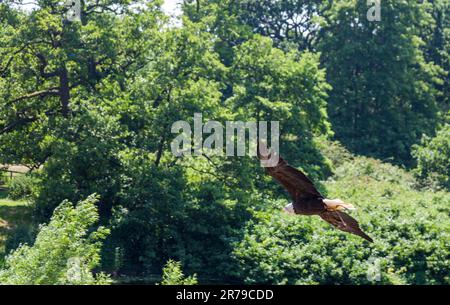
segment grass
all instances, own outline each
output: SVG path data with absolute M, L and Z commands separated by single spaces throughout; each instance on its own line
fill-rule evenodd
M 29 204 L 25 201 L 20 200 L 18 201 L 12 200 L 6 197 L 7 198 L 1 198 L 0 196 L 0 207 L 7 206 L 25 206 Z M 0 194 L 2 193 L 1 191 Z
M 19 226 L 31 226 L 31 208 L 27 201 L 17 201 L 9 199 L 7 193 L 7 189 L 0 189 L 0 258 L 5 255 L 5 244 L 8 238 L 15 228 Z

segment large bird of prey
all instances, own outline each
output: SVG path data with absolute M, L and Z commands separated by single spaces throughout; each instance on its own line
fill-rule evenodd
M 283 210 L 289 214 L 306 215 L 318 215 L 324 220 L 340 230 L 360 236 L 370 242 L 373 242 L 372 238 L 362 231 L 357 221 L 343 211 L 354 209 L 353 205 L 346 203 L 339 199 L 332 200 L 324 198 L 304 173 L 288 165 L 288 163 L 279 156 L 278 161 L 273 167 L 266 167 L 266 172 L 278 181 L 288 192 L 294 201 L 287 205 Z M 258 146 L 258 157 L 262 160 L 268 160 L 273 152 L 267 150 L 265 144 L 261 143 Z

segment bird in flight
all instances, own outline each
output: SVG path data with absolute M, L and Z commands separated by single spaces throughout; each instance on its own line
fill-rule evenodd
M 373 242 L 372 238 L 362 231 L 357 221 L 343 211 L 348 210 L 354 210 L 353 205 L 346 203 L 339 199 L 326 199 L 316 188 L 309 178 L 302 172 L 292 167 L 281 157 L 277 156 L 278 162 L 272 166 L 265 167 L 267 173 L 274 178 L 285 188 L 294 201 L 285 206 L 283 211 L 290 214 L 301 215 L 317 215 L 338 229 L 361 237 L 370 242 Z M 258 158 L 263 161 L 270 159 L 275 152 L 269 151 L 263 142 L 258 144 Z

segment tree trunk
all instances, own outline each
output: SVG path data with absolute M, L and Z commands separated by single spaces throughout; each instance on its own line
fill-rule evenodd
M 163 155 L 163 150 L 165 142 L 166 134 L 165 136 L 165 131 L 164 129 L 163 134 L 159 143 L 156 157 L 155 164 L 158 168 L 162 155 Z
M 69 84 L 68 73 L 66 67 L 64 66 L 61 70 L 59 74 L 59 85 L 60 85 L 59 89 L 60 101 L 62 109 L 61 110 L 63 117 L 67 118 L 70 114 L 70 89 Z

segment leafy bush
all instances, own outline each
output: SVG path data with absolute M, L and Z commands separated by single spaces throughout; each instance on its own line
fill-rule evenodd
M 8 176 L 5 170 L 1 168 L 0 169 L 0 185 L 1 185 L 5 184 L 8 179 Z
M 445 188 L 450 190 L 450 124 L 446 124 L 443 128 L 439 130 L 434 138 L 431 138 L 424 136 L 420 145 L 414 145 L 412 152 L 417 161 L 417 166 L 415 172 L 422 183 L 439 188 Z
M 12 179 L 9 185 L 8 197 L 14 200 L 30 199 L 34 195 L 35 191 L 36 179 L 30 175 L 21 175 Z
M 120 172 L 119 151 L 122 146 L 119 140 L 121 129 L 116 118 L 104 115 L 102 112 L 89 109 L 81 109 L 77 116 L 68 121 L 61 121 L 59 125 L 47 139 L 51 148 L 51 154 L 39 175 L 40 180 L 35 207 L 36 218 L 41 222 L 48 220 L 56 206 L 62 201 L 67 199 L 73 202 L 79 201 L 94 193 L 101 195 L 102 201 L 99 206 L 99 212 L 101 216 L 109 215 L 112 198 L 118 190 Z
M 33 246 L 22 245 L 6 257 L 5 268 L 0 271 L 0 283 L 5 284 L 108 284 L 109 278 L 103 274 L 93 275 L 92 270 L 100 264 L 100 249 L 102 245 L 101 240 L 105 238 L 108 233 L 107 229 L 100 227 L 91 232 L 91 228 L 98 220 L 98 214 L 95 204 L 98 200 L 96 196 L 92 195 L 74 207 L 68 201 L 64 201 L 55 211 L 49 223 L 41 226 Z
M 338 181 L 350 179 L 354 179 L 359 181 L 359 179 L 370 179 L 376 181 L 392 183 L 405 185 L 410 187 L 414 186 L 416 182 L 413 176 L 404 170 L 397 166 L 392 165 L 388 163 L 384 163 L 376 159 L 361 157 L 355 157 L 336 168 L 334 174 L 330 179 L 330 181 Z
M 165 266 L 163 270 L 162 280 L 161 285 L 196 285 L 198 282 L 195 274 L 191 276 L 187 277 L 183 274 L 181 267 L 181 263 L 173 260 L 169 260 Z
M 217 273 L 222 275 L 233 267 L 230 255 L 232 250 L 231 241 L 239 232 L 248 214 L 243 206 L 236 206 L 236 201 L 225 198 L 226 188 L 223 183 L 208 176 L 200 175 L 195 171 L 185 173 L 182 167 L 155 166 L 153 160 L 144 156 L 131 155 L 123 158 L 124 174 L 123 191 L 118 194 L 117 204 L 113 210 L 111 237 L 107 241 L 109 252 L 104 254 L 109 264 L 107 268 L 113 270 L 113 253 L 115 248 L 120 247 L 123 251 L 124 260 L 120 271 L 126 273 L 132 270 L 139 270 L 140 276 L 150 276 L 159 272 L 170 258 L 183 262 L 184 270 L 189 273 L 197 272 L 201 278 L 217 279 Z M 191 159 L 187 162 L 192 166 L 195 161 Z
M 308 217 L 304 216 L 288 217 L 280 214 L 279 209 L 286 203 L 280 201 L 272 202 L 278 208 L 254 212 L 255 218 L 247 223 L 244 238 L 237 243 L 233 254 L 242 271 L 241 277 L 246 283 L 301 284 L 450 284 L 450 277 L 446 271 L 450 262 L 448 255 L 449 225 L 448 220 L 450 194 L 445 192 L 418 191 L 413 189 L 413 177 L 399 168 L 366 158 L 357 158 L 337 168 L 335 177 L 326 182 L 328 197 L 341 198 L 356 205 L 359 209 L 354 215 L 359 221 L 363 229 L 376 240 L 374 244 L 369 245 L 360 238 L 334 229 L 318 217 Z M 369 276 L 374 266 L 380 274 L 380 279 Z
M 351 152 L 349 152 L 339 141 L 335 141 L 329 140 L 327 137 L 322 136 L 314 138 L 315 143 L 324 157 L 326 157 L 331 163 L 330 167 L 334 169 L 340 166 L 349 161 L 353 160 L 354 156 Z

